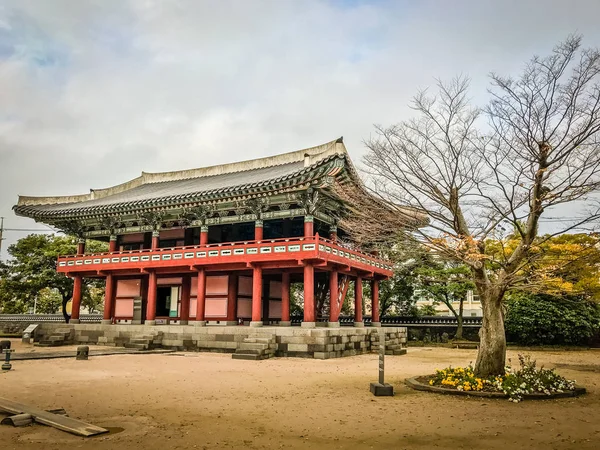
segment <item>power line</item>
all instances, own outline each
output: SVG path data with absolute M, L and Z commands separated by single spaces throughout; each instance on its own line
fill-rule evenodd
M 12 228 L 3 228 L 3 231 L 15 231 L 32 232 L 51 233 L 55 232 L 54 230 L 48 229 L 50 230 L 38 229 L 32 229 Z
M 42 229 L 38 229 L 16 228 L 4 228 L 4 217 L 0 217 L 0 253 L 2 249 L 2 241 L 7 239 L 3 237 L 3 233 L 7 231 L 14 232 L 24 232 L 45 233 L 55 233 L 56 231 L 49 228 L 48 230 Z

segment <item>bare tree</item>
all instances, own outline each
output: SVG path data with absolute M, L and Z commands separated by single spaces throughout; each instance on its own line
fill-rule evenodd
M 532 247 L 539 243 L 538 230 L 541 215 L 558 214 L 563 218 L 553 222 L 555 235 L 592 224 L 600 217 L 600 210 L 593 200 L 600 186 L 600 146 L 598 142 L 600 127 L 600 52 L 596 49 L 581 49 L 581 37 L 571 35 L 548 56 L 532 58 L 518 79 L 491 74 L 490 102 L 483 110 L 471 107 L 468 96 L 469 79 L 461 77 L 449 83 L 438 82 L 436 96 L 422 91 L 413 100 L 414 118 L 388 128 L 377 127 L 376 136 L 366 142 L 369 152 L 365 159 L 367 177 L 366 186 L 353 190 L 341 187 L 351 212 L 343 222 L 357 240 L 364 242 L 385 242 L 415 239 L 439 253 L 468 265 L 482 304 L 483 324 L 480 333 L 481 342 L 475 368 L 479 377 L 503 373 L 506 349 L 502 305 L 505 292 L 521 282 L 522 268 L 532 256 Z M 517 244 L 505 249 L 499 258 L 486 253 L 486 241 L 501 237 L 500 229 L 505 226 L 516 230 Z M 578 202 L 582 215 L 564 222 L 564 204 Z M 430 221 L 426 227 L 414 229 L 420 210 Z M 361 189 L 370 190 L 380 201 L 370 201 Z

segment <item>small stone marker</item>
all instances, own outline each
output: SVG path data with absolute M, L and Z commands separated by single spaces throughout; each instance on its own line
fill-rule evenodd
M 38 324 L 31 324 L 24 330 L 22 338 L 22 343 L 27 343 L 27 344 L 31 343 L 31 340 L 34 336 L 36 330 L 38 326 Z
M 76 360 L 88 360 L 89 350 L 89 346 L 78 346 L 77 349 Z
M 2 364 L 1 369 L 6 371 L 11 370 L 12 366 L 10 362 L 10 356 L 12 352 L 14 352 L 15 351 L 9 348 L 7 348 L 2 351 L 5 353 L 5 362 Z
M 370 383 L 370 390 L 373 395 L 378 396 L 393 396 L 394 394 L 392 385 L 385 383 L 384 378 L 384 369 L 385 347 L 385 332 L 383 328 L 379 328 L 379 381 L 376 383 Z

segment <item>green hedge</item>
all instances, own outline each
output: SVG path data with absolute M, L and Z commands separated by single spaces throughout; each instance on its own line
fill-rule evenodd
M 507 312 L 505 321 L 507 341 L 527 345 L 586 345 L 600 332 L 600 309 L 597 304 L 584 299 L 557 297 L 545 295 L 518 294 L 510 296 L 507 305 Z

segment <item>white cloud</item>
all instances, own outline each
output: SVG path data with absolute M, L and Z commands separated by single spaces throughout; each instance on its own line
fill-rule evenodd
M 434 77 L 447 78 L 463 72 L 473 76 L 474 99 L 483 99 L 488 71 L 508 73 L 516 71 L 534 53 L 544 53 L 571 32 L 583 32 L 587 46 L 600 43 L 600 32 L 596 24 L 600 6 L 596 1 L 445 2 L 351 1 L 158 1 L 0 0 L 0 215 L 7 217 L 6 226 L 28 228 L 41 226 L 15 216 L 10 209 L 20 194 L 43 195 L 79 193 L 121 182 L 140 173 L 203 166 L 267 155 L 314 145 L 342 136 L 356 161 L 364 151 L 361 142 L 370 135 L 373 123 L 393 123 L 411 114 L 406 105 L 417 89 L 431 84 Z M 6 233 L 10 242 L 21 235 Z

